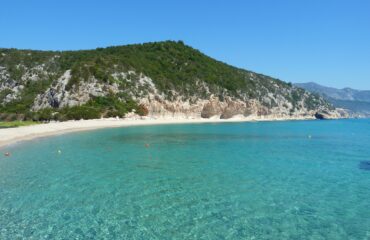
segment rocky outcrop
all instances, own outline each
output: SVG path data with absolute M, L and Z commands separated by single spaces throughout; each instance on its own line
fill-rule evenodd
M 36 111 L 47 108 L 58 108 L 78 106 L 83 104 L 89 101 L 91 97 L 104 96 L 111 93 L 115 93 L 119 92 L 117 84 L 103 84 L 98 82 L 96 78 L 92 78 L 87 82 L 81 83 L 70 90 L 66 89 L 67 85 L 71 78 L 71 71 L 67 70 L 60 78 L 55 81 L 55 83 L 42 94 L 37 95 L 32 108 L 33 111 Z
M 325 109 L 315 112 L 309 111 L 301 107 L 298 110 L 292 111 L 292 105 L 283 98 L 275 97 L 272 95 L 267 95 L 264 99 L 265 104 L 271 104 L 271 102 L 277 102 L 275 107 L 269 108 L 256 99 L 245 99 L 247 100 L 234 99 L 229 96 L 225 96 L 223 101 L 213 95 L 206 99 L 199 98 L 195 97 L 186 99 L 176 92 L 172 92 L 172 100 L 167 99 L 165 95 L 158 90 L 152 80 L 145 75 L 132 72 L 126 73 L 113 74 L 113 77 L 118 80 L 128 78 L 133 79 L 130 75 L 135 74 L 138 76 L 135 82 L 131 82 L 131 85 L 125 89 L 120 89 L 117 84 L 102 83 L 93 78 L 74 87 L 69 90 L 66 88 L 71 78 L 71 72 L 69 69 L 61 76 L 42 94 L 37 95 L 32 110 L 37 111 L 47 108 L 53 108 L 57 109 L 81 105 L 87 102 L 93 97 L 119 93 L 123 92 L 137 101 L 142 106 L 149 117 L 158 118 L 214 118 L 229 119 L 238 116 L 242 117 L 269 118 L 308 118 L 327 119 L 343 117 L 345 115 Z
M 3 99 L 0 99 L 0 104 L 5 104 L 11 102 L 15 100 L 19 97 L 20 93 L 24 88 L 24 86 L 13 79 L 11 78 L 9 73 L 5 67 L 0 66 L 0 92 L 2 96 Z
M 326 112 L 322 111 L 320 112 L 316 112 L 315 114 L 315 118 L 321 120 L 330 119 L 330 115 Z
M 67 86 L 72 77 L 71 70 L 67 70 L 58 78 L 42 93 L 37 95 L 32 106 L 32 111 L 38 111 L 47 108 L 61 109 L 61 108 L 81 105 L 89 101 L 92 97 L 103 96 L 110 94 L 123 93 L 137 101 L 145 111 L 149 117 L 158 118 L 166 118 L 170 117 L 179 118 L 214 118 L 229 119 L 235 117 L 268 118 L 307 118 L 328 119 L 346 117 L 345 111 L 331 110 L 324 108 L 318 111 L 307 110 L 304 106 L 304 102 L 298 102 L 295 108 L 288 100 L 281 95 L 274 95 L 269 93 L 260 100 L 256 99 L 249 99 L 245 97 L 242 99 L 228 96 L 226 90 L 218 89 L 225 94 L 222 100 L 212 94 L 207 98 L 196 96 L 186 98 L 175 91 L 171 92 L 172 99 L 170 99 L 162 92 L 157 89 L 153 81 L 142 73 L 138 74 L 132 71 L 127 72 L 113 73 L 112 77 L 118 82 L 126 81 L 128 83 L 125 88 L 120 87 L 116 82 L 112 83 L 105 83 L 93 77 L 86 81 L 81 82 L 67 90 Z M 2 89 L 11 89 L 11 94 L 6 97 L 5 101 L 16 98 L 17 94 L 23 89 L 23 85 L 16 85 L 16 82 L 8 80 L 7 82 L 2 82 Z M 209 87 L 204 83 L 198 80 L 197 84 L 209 93 Z M 37 77 L 33 76 L 33 81 L 37 81 Z M 3 73 L 3 77 L 8 76 Z
M 68 70 L 59 78 L 58 78 L 54 84 L 42 94 L 37 95 L 32 108 L 33 111 L 36 111 L 47 108 L 57 108 L 62 107 L 62 105 L 70 106 L 64 102 L 62 104 L 62 102 L 68 95 L 68 94 L 65 90 L 66 86 L 71 78 L 71 72 L 72 71 Z
M 344 118 L 348 118 L 349 116 L 348 112 L 346 110 L 342 109 L 337 109 L 330 111 L 326 110 L 322 110 L 315 113 L 314 115 L 316 119 L 323 120 L 333 119 Z
M 201 112 L 201 117 L 204 118 L 210 118 L 214 116 L 218 116 L 221 115 L 224 107 L 222 103 L 219 100 L 219 99 L 212 96 L 211 97 L 211 98 L 204 106 Z
M 233 117 L 237 115 L 240 115 L 247 116 L 248 114 L 246 106 L 246 103 L 241 101 L 234 101 L 230 99 L 232 98 L 227 98 L 226 101 L 227 105 L 222 111 L 222 113 L 220 117 L 222 119 L 228 119 Z

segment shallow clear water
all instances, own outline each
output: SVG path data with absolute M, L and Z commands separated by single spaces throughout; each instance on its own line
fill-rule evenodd
M 370 120 L 342 120 L 338 121 L 309 121 L 152 126 L 110 129 L 68 134 L 21 143 L 1 150 L 12 152 L 12 157 L 0 156 L 0 239 L 212 239 L 370 239 L 370 172 L 359 167 L 360 161 L 370 161 Z

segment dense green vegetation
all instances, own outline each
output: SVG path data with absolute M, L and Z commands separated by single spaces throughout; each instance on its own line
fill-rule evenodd
M 4 113 L 4 112 L 0 114 L 0 120 L 7 121 L 22 120 L 45 121 L 55 120 L 58 121 L 72 120 L 89 119 L 95 119 L 103 117 L 123 117 L 127 113 L 133 111 L 142 116 L 149 114 L 144 106 L 138 104 L 134 101 L 131 100 L 123 101 L 116 96 L 111 95 L 104 97 L 95 97 L 90 100 L 84 105 L 65 108 L 60 109 L 56 109 L 48 108 L 37 112 L 27 111 L 23 112 L 8 113 Z M 18 110 L 20 108 L 13 108 Z
M 16 67 L 21 63 L 29 68 L 41 63 L 45 63 L 49 62 L 48 69 L 58 74 L 68 69 L 72 69 L 72 79 L 68 85 L 68 89 L 80 81 L 87 80 L 90 76 L 94 76 L 98 79 L 105 82 L 113 81 L 110 75 L 113 71 L 121 70 L 124 71 L 132 70 L 143 73 L 152 78 L 159 89 L 165 92 L 173 89 L 181 93 L 190 95 L 198 92 L 195 82 L 200 79 L 206 82 L 213 88 L 221 87 L 226 89 L 235 94 L 237 90 L 242 91 L 252 96 L 255 92 L 256 82 L 252 80 L 251 72 L 233 67 L 224 63 L 215 60 L 203 54 L 197 50 L 185 45 L 181 42 L 165 41 L 167 42 L 160 42 L 103 48 L 99 48 L 95 50 L 72 51 L 58 52 L 46 52 L 23 50 L 12 50 L 0 49 L 0 53 L 6 54 L 5 57 L 0 58 L 0 65 L 5 66 L 10 69 L 11 77 L 17 79 L 24 73 L 24 69 Z M 263 85 L 269 89 L 273 88 L 270 81 L 273 80 L 279 85 L 288 86 L 288 84 L 278 80 L 259 74 L 254 73 L 259 80 L 259 83 Z M 53 62 L 49 61 L 53 58 Z
M 271 79 L 277 84 L 285 87 L 289 87 L 287 83 L 259 74 L 236 68 L 208 57 L 197 50 L 183 44 L 183 42 L 176 42 L 168 41 L 164 42 L 139 44 L 84 51 L 62 53 L 60 59 L 63 70 L 72 69 L 75 79 L 69 84 L 73 84 L 92 75 L 103 81 L 113 81 L 110 77 L 110 73 L 115 70 L 132 70 L 143 73 L 152 78 L 158 88 L 166 93 L 170 90 L 174 90 L 186 96 L 190 96 L 194 94 L 202 95 L 203 93 L 198 91 L 196 81 L 200 79 L 208 84 L 213 91 L 217 91 L 219 87 L 227 89 L 230 93 L 235 95 L 238 90 L 243 92 L 252 97 L 256 97 L 255 91 L 258 83 L 270 90 L 275 88 L 271 83 Z M 251 74 L 254 74 L 259 81 L 253 81 Z
M 145 110 L 142 106 L 138 105 L 133 100 L 128 100 L 125 102 L 122 101 L 116 96 L 111 95 L 106 97 L 96 97 L 87 102 L 85 105 L 72 107 L 68 108 L 64 108 L 56 113 L 54 118 L 55 120 L 84 119 L 94 119 L 102 117 L 124 117 L 125 114 L 134 110 L 136 112 L 140 115 L 145 115 Z
M 15 127 L 26 126 L 38 124 L 36 122 L 32 121 L 13 121 L 9 122 L 0 122 L 0 128 L 13 128 Z
M 185 97 L 195 96 L 206 99 L 206 92 L 197 83 L 201 81 L 207 84 L 210 92 L 222 99 L 225 89 L 230 96 L 238 98 L 245 98 L 258 99 L 268 107 L 276 107 L 276 102 L 265 103 L 261 100 L 269 93 L 275 94 L 279 93 L 292 102 L 295 107 L 304 94 L 303 90 L 286 91 L 292 89 L 292 85 L 270 77 L 234 67 L 213 59 L 190 47 L 181 42 L 167 41 L 103 48 L 92 50 L 70 51 L 42 51 L 7 49 L 0 49 L 0 66 L 6 68 L 11 79 L 21 82 L 25 81 L 25 86 L 18 100 L 2 104 L 4 98 L 9 94 L 8 90 L 0 91 L 0 119 L 8 120 L 9 118 L 43 120 L 53 119 L 62 120 L 68 119 L 93 118 L 104 116 L 121 116 L 134 109 L 141 114 L 145 115 L 146 110 L 128 97 L 123 95 L 94 98 L 84 105 L 63 109 L 48 109 L 37 113 L 30 111 L 36 95 L 42 93 L 59 77 L 67 70 L 71 70 L 72 77 L 66 87 L 67 92 L 77 88 L 81 82 L 87 81 L 93 77 L 103 83 L 117 83 L 121 90 L 128 90 L 135 81 L 128 81 L 138 79 L 138 74 L 142 73 L 152 79 L 159 91 L 163 92 L 167 98 L 171 101 L 173 90 Z M 127 81 L 113 78 L 112 73 L 134 71 L 128 77 Z M 311 110 L 323 103 L 315 96 L 311 96 L 307 103 Z M 30 75 L 34 72 L 38 74 L 38 81 L 32 81 L 21 79 L 26 74 Z M 40 65 L 44 66 L 42 72 L 36 68 Z M 139 91 L 146 91 L 145 87 Z
M 38 81 L 26 82 L 24 90 L 23 90 L 19 99 L 11 102 L 2 106 L 0 104 L 0 112 L 20 113 L 25 113 L 29 111 L 32 105 L 37 94 L 38 93 L 40 93 L 44 91 L 49 87 L 51 83 L 51 79 L 47 80 L 42 80 Z

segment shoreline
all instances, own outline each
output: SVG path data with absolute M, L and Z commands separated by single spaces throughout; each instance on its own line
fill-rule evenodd
M 189 124 L 212 123 L 254 122 L 273 121 L 312 120 L 315 118 L 306 118 L 300 117 L 298 118 L 236 118 L 226 119 L 212 118 L 208 119 L 198 118 L 157 118 L 159 119 L 151 118 L 117 119 L 111 118 L 87 120 L 79 120 L 60 122 L 43 123 L 34 125 L 11 128 L 0 129 L 0 150 L 7 146 L 20 142 L 27 141 L 37 138 L 46 137 L 63 134 L 84 131 L 88 131 L 107 128 L 129 127 L 134 126 L 164 125 L 169 124 Z

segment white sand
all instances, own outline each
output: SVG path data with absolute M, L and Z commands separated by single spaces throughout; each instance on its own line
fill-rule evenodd
M 111 118 L 109 119 L 83 120 L 76 121 L 56 122 L 13 128 L 0 129 L 0 147 L 3 147 L 15 143 L 19 141 L 30 140 L 38 137 L 42 137 L 79 131 L 83 131 L 104 128 L 123 127 L 145 125 L 172 124 L 197 123 L 210 123 L 233 122 L 258 121 L 267 121 L 290 120 L 305 120 L 309 118 L 293 118 L 289 119 L 283 118 L 234 118 L 225 120 L 217 119 L 189 119 L 183 118 L 155 119 L 151 118 L 141 119 L 115 119 Z

